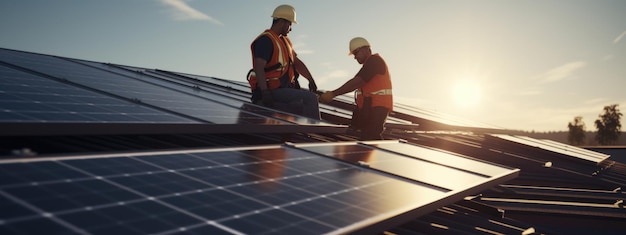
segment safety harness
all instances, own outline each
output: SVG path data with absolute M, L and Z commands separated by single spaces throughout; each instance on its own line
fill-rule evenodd
M 280 36 L 275 34 L 274 32 L 268 29 L 259 35 L 253 42 L 251 46 L 251 50 L 254 51 L 254 45 L 259 38 L 267 35 L 274 44 L 274 50 L 272 54 L 272 58 L 266 64 L 271 65 L 264 68 L 266 75 L 266 81 L 268 89 L 272 90 L 278 88 L 292 85 L 295 74 L 291 65 L 293 62 L 293 51 L 291 48 L 291 43 L 287 37 L 283 37 L 284 43 L 281 40 Z M 252 93 L 258 88 L 256 76 L 254 69 L 250 69 L 245 77 L 248 80 Z M 285 79 L 289 79 L 289 81 L 281 81 L 281 78 Z M 288 77 L 282 78 L 288 73 Z M 254 63 L 254 54 L 253 56 L 253 65 Z

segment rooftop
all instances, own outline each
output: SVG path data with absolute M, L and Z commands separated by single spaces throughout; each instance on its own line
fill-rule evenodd
M 575 147 L 552 141 L 515 135 L 487 124 L 461 119 L 403 104 L 396 104 L 386 126 L 384 141 L 358 141 L 347 129 L 354 104 L 349 96 L 338 97 L 330 104 L 321 104 L 322 121 L 250 104 L 248 83 L 199 75 L 61 57 L 0 48 L 0 201 L 0 234 L 119 233 L 196 234 L 290 233 L 447 234 L 624 234 L 626 166 L 609 154 Z

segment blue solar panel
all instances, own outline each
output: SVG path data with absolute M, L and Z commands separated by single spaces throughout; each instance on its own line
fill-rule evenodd
M 142 153 L 113 154 L 94 156 L 61 157 L 53 159 L 36 159 L 29 161 L 5 161 L 0 164 L 0 234 L 40 233 L 53 234 L 76 233 L 104 234 L 119 233 L 144 233 L 167 234 L 183 232 L 202 234 L 206 232 L 213 234 L 308 234 L 362 232 L 378 232 L 386 226 L 392 226 L 461 199 L 471 191 L 490 187 L 516 175 L 517 171 L 449 155 L 446 161 L 458 158 L 460 163 L 470 163 L 470 169 L 455 169 L 469 174 L 473 167 L 487 167 L 478 174 L 485 180 L 474 180 L 455 178 L 463 174 L 449 175 L 440 182 L 407 175 L 403 168 L 414 166 L 424 172 L 424 161 L 415 156 L 389 151 L 420 150 L 419 155 L 434 151 L 396 142 L 367 142 L 360 144 L 350 143 L 289 145 Z M 374 151 L 368 167 L 353 165 L 349 159 L 363 151 L 353 146 L 365 147 Z M 465 186 L 446 186 L 447 182 L 455 179 L 463 181 Z M 324 149 L 343 150 L 338 152 L 313 153 Z M 397 158 L 408 158 L 400 163 Z
M 181 233 L 198 234 L 314 234 L 377 233 L 461 199 L 469 194 L 503 182 L 516 176 L 517 170 L 477 162 L 466 158 L 395 141 L 376 141 L 359 143 L 296 144 L 218 149 L 141 152 L 8 160 L 0 160 L 0 234 L 133 234 L 142 233 L 165 234 Z M 88 130 L 79 134 L 114 135 L 142 133 L 175 134 L 194 129 L 195 133 L 222 133 L 215 131 L 226 129 L 225 133 L 246 133 L 250 130 L 272 133 L 312 132 L 310 126 L 334 128 L 339 127 L 246 103 L 241 96 L 223 88 L 229 83 L 203 84 L 179 76 L 185 75 L 146 69 L 130 70 L 126 67 L 0 49 L 0 74 L 13 80 L 0 81 L 1 111 L 0 127 L 11 132 L 7 136 L 36 136 L 50 128 L 55 129 L 54 135 L 65 135 L 84 126 L 80 122 L 88 122 Z M 156 125 L 141 116 L 145 112 L 178 118 L 173 120 L 155 119 Z M 107 125 L 90 125 L 111 120 L 121 122 Z M 128 115 L 142 123 L 119 119 Z M 35 129 L 24 134 L 20 128 Z
M 24 53 L 23 52 L 3 50 L 0 54 L 0 60 L 10 60 L 12 64 L 26 68 L 58 78 L 66 79 L 72 82 L 147 104 L 152 105 L 217 124 L 235 124 L 240 111 L 239 108 L 216 102 L 201 96 L 181 92 L 172 87 L 157 83 L 147 82 L 145 76 L 137 73 L 130 76 L 98 69 L 68 60 L 55 57 Z
M 0 76 L 6 77 L 0 85 L 0 106 L 0 124 L 19 123 L 21 125 L 10 125 L 10 134 L 24 135 L 25 126 L 21 124 L 36 122 L 49 133 L 60 133 L 67 129 L 78 130 L 66 134 L 88 134 L 101 133 L 112 134 L 114 129 L 120 134 L 163 133 L 167 131 L 174 131 L 178 133 L 256 133 L 343 132 L 343 127 L 251 104 L 247 100 L 242 94 L 232 94 L 229 90 L 219 86 L 211 86 L 204 84 L 200 87 L 191 80 L 174 73 L 105 64 L 10 50 L 0 49 Z M 109 124 L 110 128 L 94 126 L 41 125 L 41 123 L 98 123 Z M 140 123 L 158 124 L 151 129 L 139 126 L 110 125 L 112 123 L 121 123 L 125 124 Z M 191 124 L 203 126 L 174 126 L 170 124 Z
M 200 151 L 160 152 L 143 154 L 57 159 L 0 164 L 0 234 L 29 233 L 54 234 L 80 232 L 95 234 L 128 233 L 152 233 L 165 234 L 181 232 L 199 233 L 210 231 L 221 233 L 246 233 L 263 234 L 272 233 L 305 234 L 338 233 L 356 231 L 414 209 L 424 203 L 446 194 L 442 190 L 416 185 L 401 179 L 386 176 L 289 147 L 274 146 L 215 151 L 211 150 Z M 400 190 L 403 194 L 389 194 Z
M 196 75 L 188 75 L 142 68 L 112 65 L 107 65 L 99 63 L 84 61 L 78 61 L 78 62 L 137 79 L 143 81 L 177 90 L 179 92 L 190 94 L 201 97 L 207 100 L 228 106 L 232 108 L 236 108 L 242 111 L 239 116 L 238 123 L 244 123 L 249 122 L 259 124 L 266 124 L 269 122 L 276 124 L 282 122 L 305 125 L 315 124 L 322 125 L 327 124 L 318 120 L 313 120 L 303 117 L 261 107 L 249 103 L 250 98 L 249 89 L 242 90 L 241 84 L 230 83 L 222 80 L 209 78 Z M 199 82 L 211 80 L 211 84 Z M 267 120 L 267 117 L 272 117 L 273 120 Z M 237 89 L 232 89 L 233 85 Z
M 148 123 L 155 122 L 186 123 L 197 122 L 192 120 L 112 97 L 66 84 L 53 80 L 0 65 L 0 104 L 0 122 L 123 122 L 127 123 L 140 122 Z

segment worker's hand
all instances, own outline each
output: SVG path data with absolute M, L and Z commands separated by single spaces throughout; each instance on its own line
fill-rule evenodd
M 314 93 L 318 92 L 317 91 L 317 86 L 314 80 L 312 79 L 310 79 L 309 82 L 308 87 L 309 85 L 309 90 Z
M 262 93 L 262 102 L 263 106 L 270 107 L 274 107 L 274 103 L 272 94 L 270 90 L 264 90 Z
M 328 103 L 332 101 L 335 96 L 332 91 L 326 91 L 319 97 L 320 102 L 324 103 Z

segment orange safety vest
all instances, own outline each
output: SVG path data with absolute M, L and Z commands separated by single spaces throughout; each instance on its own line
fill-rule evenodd
M 391 112 L 393 108 L 393 102 L 392 87 L 390 75 L 387 68 L 384 74 L 377 74 L 369 81 L 364 84 L 361 88 L 357 89 L 356 94 L 356 100 L 358 108 L 363 108 L 364 102 L 365 97 L 371 97 L 371 107 L 381 106 L 386 108 Z M 372 56 L 379 56 L 376 54 Z
M 259 38 L 266 35 L 270 38 L 274 45 L 271 59 L 267 63 L 265 69 L 266 81 L 269 89 L 275 89 L 281 86 L 280 78 L 289 73 L 287 76 L 290 84 L 294 82 L 295 72 L 292 67 L 294 59 L 294 52 L 291 42 L 287 36 L 281 36 L 272 31 L 267 29 L 254 40 L 251 45 L 253 65 L 254 68 L 254 45 Z M 252 68 L 248 74 L 247 78 L 251 88 L 254 91 L 257 87 L 257 81 L 255 73 Z

